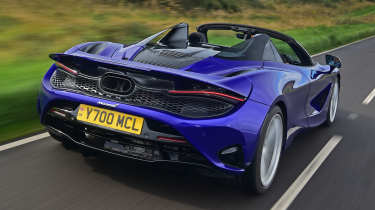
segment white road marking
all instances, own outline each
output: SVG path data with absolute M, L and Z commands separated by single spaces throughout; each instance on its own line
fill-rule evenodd
M 40 134 L 23 139 L 13 142 L 0 146 L 0 151 L 2 151 L 19 146 L 25 144 L 42 139 L 50 136 L 49 135 L 46 131 L 45 133 Z
M 295 199 L 304 187 L 315 173 L 321 165 L 337 145 L 342 139 L 344 137 L 340 136 L 335 136 L 337 135 L 333 136 L 321 150 L 304 170 L 298 177 L 294 182 L 282 196 L 274 205 L 271 209 L 272 210 L 286 210 Z
M 362 103 L 362 104 L 367 105 L 372 101 L 375 96 L 375 87 L 364 100 Z

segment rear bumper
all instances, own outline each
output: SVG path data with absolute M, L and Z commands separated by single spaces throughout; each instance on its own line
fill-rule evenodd
M 168 125 L 178 132 L 184 138 L 195 153 L 202 158 L 201 162 L 191 161 L 187 163 L 222 169 L 230 174 L 239 174 L 243 173 L 245 168 L 251 164 L 257 145 L 258 134 L 269 108 L 268 106 L 249 100 L 240 108 L 231 114 L 219 118 L 207 119 L 187 119 L 167 113 L 155 110 L 123 104 L 119 104 L 116 108 L 105 107 L 98 104 L 98 100 L 105 103 L 114 104 L 110 101 L 96 98 L 75 93 L 55 90 L 50 85 L 49 81 L 52 71 L 49 71 L 44 78 L 40 92 L 38 102 L 38 110 L 40 110 L 42 123 L 53 128 L 57 132 L 62 132 L 75 142 L 88 147 L 99 150 L 103 150 L 108 153 L 115 153 L 104 149 L 99 146 L 93 146 L 86 142 L 84 137 L 79 138 L 73 133 L 69 135 L 66 131 L 62 131 L 62 128 L 57 127 L 50 124 L 45 121 L 48 115 L 47 112 L 53 106 L 60 103 L 68 102 L 76 104 L 87 104 L 139 116 Z M 225 149 L 238 145 L 241 151 L 241 164 L 234 166 L 223 162 L 219 154 Z M 82 131 L 86 130 L 88 125 L 78 124 L 78 128 L 74 125 L 72 129 Z M 135 136 L 124 134 L 119 134 L 120 137 L 125 139 L 138 138 Z M 134 158 L 152 162 L 159 161 L 166 161 L 163 159 L 157 160 L 138 157 Z M 142 136 L 141 140 L 145 140 L 153 142 L 153 139 L 144 139 Z M 128 157 L 135 157 L 131 155 L 119 154 Z M 99 133 L 108 133 L 104 130 Z M 106 139 L 109 136 L 104 135 Z M 178 162 L 185 162 L 180 160 Z
M 85 139 L 75 136 L 70 133 L 64 132 L 51 126 L 46 126 L 47 129 L 49 133 L 53 135 L 57 140 L 68 140 L 87 148 L 106 153 L 127 158 L 141 161 L 146 162 L 154 163 L 156 162 L 175 163 L 194 166 L 203 167 L 209 169 L 214 169 L 207 163 L 205 163 L 205 159 L 201 158 L 197 154 L 198 159 L 196 161 L 188 160 L 185 161 L 181 160 L 176 160 L 158 159 L 158 160 L 127 154 L 125 154 L 114 151 L 109 150 L 98 144 L 104 144 L 102 143 L 106 140 L 105 139 L 100 137 L 96 139 L 95 138 L 95 142 L 90 142 L 90 140 Z

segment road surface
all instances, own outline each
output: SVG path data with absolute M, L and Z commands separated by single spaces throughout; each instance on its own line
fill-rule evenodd
M 224 209 L 255 210 L 271 209 L 282 196 L 291 196 L 287 191 L 305 169 L 334 136 L 342 138 L 329 154 L 315 172 L 297 195 L 286 206 L 291 210 L 338 209 L 342 210 L 365 209 L 375 209 L 375 98 L 375 69 L 373 65 L 375 61 L 375 37 L 336 50 L 330 53 L 341 57 L 343 62 L 341 99 L 336 123 L 331 128 L 318 128 L 310 129 L 298 135 L 283 157 L 278 174 L 271 191 L 261 196 L 245 195 L 232 181 L 202 176 L 193 171 L 183 168 L 175 170 L 117 158 L 99 157 L 84 158 L 80 153 L 64 149 L 60 144 L 49 137 L 16 147 L 0 151 L 0 209 L 44 209 L 48 210 L 71 209 L 87 210 L 106 209 L 138 209 L 151 210 Z M 313 59 L 324 63 L 322 54 Z

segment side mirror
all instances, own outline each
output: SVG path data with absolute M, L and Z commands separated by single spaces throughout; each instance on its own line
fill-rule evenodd
M 332 70 L 334 68 L 341 68 L 342 66 L 341 60 L 337 57 L 332 55 L 326 55 L 326 64 L 331 66 Z

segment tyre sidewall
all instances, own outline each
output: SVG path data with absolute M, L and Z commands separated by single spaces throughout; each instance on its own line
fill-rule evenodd
M 338 81 L 337 77 L 336 79 L 335 77 L 332 82 L 333 86 L 332 85 L 332 89 L 329 100 L 328 108 L 326 121 L 324 123 L 325 126 L 330 126 L 335 122 L 337 115 L 337 111 L 336 109 L 336 114 L 334 119 L 333 120 L 332 122 L 330 118 L 331 111 L 331 107 L 332 99 L 334 92 L 334 87 L 335 89 L 334 85 L 338 85 L 338 102 L 339 104 L 340 94 L 340 87 Z M 338 109 L 338 108 L 339 107 L 335 108 Z
M 270 122 L 274 115 L 278 114 L 282 117 L 283 129 L 283 143 L 282 147 L 283 149 L 285 137 L 285 127 L 284 116 L 281 109 L 277 106 L 273 106 L 275 107 L 271 108 L 264 121 L 259 135 L 258 144 L 255 156 L 252 165 L 248 168 L 243 176 L 243 181 L 242 182 L 245 188 L 245 191 L 252 192 L 259 194 L 263 194 L 271 187 L 278 170 L 280 164 L 280 160 L 277 167 L 275 175 L 269 186 L 264 186 L 261 181 L 261 176 L 260 172 L 262 152 L 266 134 L 267 130 L 269 126 Z M 280 156 L 281 159 L 281 153 Z M 282 154 L 282 149 L 281 151 Z

